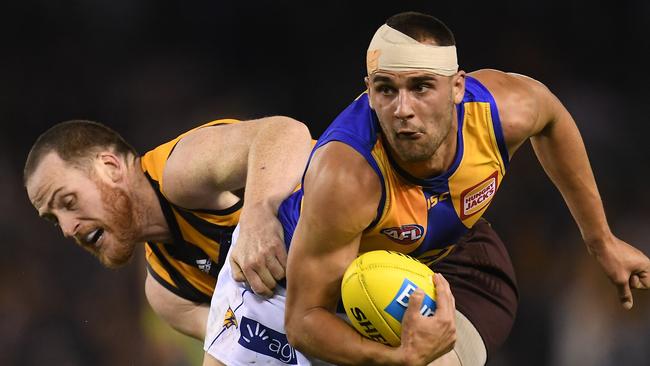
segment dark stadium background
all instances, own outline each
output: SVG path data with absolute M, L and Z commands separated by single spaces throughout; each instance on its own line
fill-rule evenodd
M 197 365 L 201 357 L 199 343 L 185 342 L 153 317 L 143 297 L 143 256 L 119 271 L 108 271 L 39 218 L 30 205 L 21 183 L 22 166 L 29 147 L 39 133 L 55 122 L 77 118 L 98 120 L 112 126 L 143 152 L 199 123 L 222 117 L 251 118 L 275 114 L 287 114 L 308 123 L 315 137 L 363 88 L 365 49 L 374 31 L 391 14 L 405 10 L 421 10 L 439 17 L 455 31 L 462 69 L 494 68 L 526 74 L 545 83 L 565 104 L 577 120 L 587 146 L 613 231 L 650 254 L 648 174 L 650 121 L 648 117 L 649 83 L 650 3 L 644 0 L 607 2 L 571 0 L 479 2 L 407 1 L 382 2 L 194 1 L 115 0 L 63 1 L 5 1 L 0 8 L 0 173 L 0 249 L 0 365 Z M 516 155 L 502 189 L 487 215 L 510 248 L 521 289 L 521 305 L 511 337 L 500 352 L 491 356 L 489 365 L 646 365 L 650 356 L 650 293 L 636 294 L 634 311 L 626 312 L 618 306 L 616 293 L 585 250 L 579 234 L 558 192 L 552 187 L 527 145 Z

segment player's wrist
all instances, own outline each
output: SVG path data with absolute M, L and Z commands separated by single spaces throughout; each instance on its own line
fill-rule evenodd
M 244 201 L 244 205 L 243 205 L 239 220 L 240 226 L 250 224 L 248 223 L 258 224 L 261 222 L 267 221 L 272 218 L 276 218 L 277 216 L 278 205 L 268 200 L 259 200 L 251 202 Z
M 604 230 L 598 234 L 586 236 L 582 238 L 587 248 L 588 252 L 592 255 L 597 256 L 611 249 L 615 242 L 613 234 L 608 230 Z
M 406 365 L 406 359 L 404 349 L 401 347 L 392 347 L 361 337 L 362 341 L 362 346 L 360 349 L 362 355 L 360 364 L 367 365 L 395 366 L 400 365 Z
M 411 349 L 407 349 L 402 346 L 398 346 L 400 347 L 391 348 L 391 357 L 389 361 L 386 365 L 395 365 L 406 366 L 428 364 L 421 354 L 418 353 Z

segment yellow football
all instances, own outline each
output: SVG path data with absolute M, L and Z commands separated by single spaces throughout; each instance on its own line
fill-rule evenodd
M 355 329 L 364 336 L 375 341 L 392 346 L 400 346 L 401 322 L 411 293 L 417 288 L 423 289 L 425 296 L 420 312 L 426 316 L 432 315 L 436 307 L 432 270 L 417 260 L 405 254 L 384 250 L 377 250 L 364 253 L 355 259 L 350 265 L 344 274 L 341 286 L 342 302 L 349 320 Z

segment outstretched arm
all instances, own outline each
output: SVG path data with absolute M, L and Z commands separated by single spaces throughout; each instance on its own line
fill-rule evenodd
M 256 293 L 268 296 L 272 295 L 276 282 L 284 278 L 287 256 L 283 236 L 283 230 L 280 222 L 276 219 L 279 206 L 284 199 L 290 195 L 299 183 L 311 149 L 311 138 L 309 132 L 305 126 L 294 121 L 275 121 L 265 124 L 251 144 L 248 156 L 246 186 L 244 197 L 244 204 L 240 218 L 240 234 L 237 245 L 233 250 L 230 259 L 235 280 L 248 282 Z
M 244 188 L 244 204 L 240 218 L 240 237 L 230 259 L 235 279 L 241 281 L 246 280 L 255 292 L 264 295 L 271 295 L 276 282 L 285 276 L 286 254 L 281 226 L 276 217 L 278 206 L 298 185 L 311 148 L 311 138 L 305 125 L 288 117 L 276 116 L 232 124 L 201 128 L 190 133 L 181 139 L 168 160 L 164 174 L 164 192 L 174 203 L 187 208 L 203 208 L 222 209 L 230 207 L 240 199 L 234 194 Z
M 640 251 L 613 235 L 609 227 L 601 199 L 583 141 L 573 118 L 559 100 L 542 84 L 525 76 L 499 73 L 494 71 L 483 71 L 478 74 L 479 80 L 483 81 L 494 94 L 498 104 L 507 144 L 511 153 L 529 138 L 540 162 L 547 174 L 561 193 L 580 230 L 589 252 L 596 258 L 611 281 L 616 285 L 621 303 L 627 310 L 633 306 L 633 299 L 630 288 L 646 289 L 650 288 L 650 259 Z
M 442 276 L 437 276 L 436 281 L 439 307 L 435 315 L 428 318 L 421 316 L 417 310 L 423 295 L 419 294 L 411 301 L 403 321 L 402 346 L 394 348 L 364 338 L 334 313 L 340 296 L 341 279 L 346 268 L 357 256 L 362 232 L 374 219 L 380 199 L 380 183 L 376 174 L 363 158 L 348 146 L 338 142 L 331 142 L 316 153 L 305 178 L 303 208 L 291 245 L 287 269 L 287 301 L 285 315 L 285 324 L 289 341 L 299 350 L 308 355 L 333 363 L 343 365 L 400 365 L 425 364 L 450 350 L 455 342 L 454 311 L 453 297 Z

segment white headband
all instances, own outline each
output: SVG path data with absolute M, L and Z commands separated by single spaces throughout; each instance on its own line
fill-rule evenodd
M 408 36 L 384 24 L 375 33 L 368 48 L 367 57 L 367 70 L 369 75 L 379 70 L 399 71 L 422 70 L 445 76 L 454 75 L 458 70 L 456 46 L 436 46 L 423 44 Z

